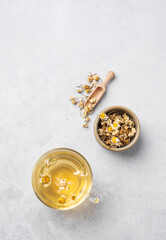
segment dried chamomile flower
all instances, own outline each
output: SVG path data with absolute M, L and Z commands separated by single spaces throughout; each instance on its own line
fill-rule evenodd
M 78 94 L 79 93 L 82 93 L 83 91 L 83 89 L 77 89 Z
M 128 136 L 131 137 L 133 137 L 135 135 L 136 131 L 136 130 L 137 129 L 133 128 L 132 127 L 131 132 L 129 132 Z
M 135 134 L 136 133 L 136 129 L 134 128 L 132 128 L 132 132 Z
M 132 126 L 133 128 L 134 126 L 134 122 L 131 120 L 129 120 L 129 123 L 128 123 L 131 129 Z
M 48 184 L 50 181 L 50 176 L 46 175 L 41 178 L 43 179 L 41 179 L 43 184 Z
M 122 116 L 125 121 L 130 119 L 129 118 L 129 117 L 126 113 L 122 115 Z
M 89 102 L 93 104 L 96 103 L 97 99 L 96 101 L 96 98 L 93 98 L 89 99 Z
M 115 144 L 119 142 L 119 139 L 117 137 L 113 136 L 111 140 L 112 143 Z
M 108 127 L 107 130 L 108 132 L 112 133 L 114 131 L 112 127 Z
M 95 98 L 92 98 L 90 99 L 88 108 L 83 106 L 85 105 L 84 104 L 87 99 L 89 94 L 94 90 L 97 84 L 97 81 L 100 80 L 102 81 L 100 77 L 95 73 L 95 74 L 90 73 L 87 80 L 87 83 L 83 84 L 81 84 L 78 86 L 76 86 L 77 90 L 76 89 L 77 93 L 78 93 L 83 96 L 80 101 L 79 98 L 80 97 L 74 97 L 72 96 L 68 98 L 71 100 L 72 104 L 77 105 L 80 109 L 80 113 L 81 117 L 86 118 L 88 115 L 93 113 L 92 108 L 93 110 L 93 104 L 97 103 Z
M 85 112 L 83 108 L 81 112 L 81 117 L 85 118 L 86 116 L 87 118 L 88 113 L 86 111 Z
M 106 113 L 101 113 L 100 115 L 100 119 L 99 124 L 98 133 L 101 139 L 104 143 L 110 147 L 117 148 L 125 146 L 130 143 L 131 140 L 134 136 L 136 132 L 135 125 L 133 121 L 126 113 L 122 115 L 117 113 L 112 113 L 104 114 Z
M 99 76 L 95 73 L 95 74 L 90 73 L 89 78 L 93 80 L 98 81 L 99 80 Z
M 51 166 L 51 164 L 49 160 L 50 159 L 45 159 L 47 160 L 44 160 L 45 167 L 47 168 Z
M 88 124 L 87 123 L 83 123 L 82 125 L 84 128 L 88 128 Z
M 102 129 L 98 129 L 98 133 L 99 135 L 103 135 L 103 130 Z
M 118 115 L 116 116 L 115 117 L 115 122 L 120 123 L 124 122 L 123 121 L 123 120 L 122 116 Z
M 122 129 L 120 129 L 119 132 L 120 135 L 123 135 L 124 134 L 124 130 Z
M 109 139 L 108 139 L 104 142 L 108 145 L 112 144 L 111 143 L 111 140 Z
M 130 142 L 130 138 L 126 138 L 125 141 L 126 145 L 127 144 Z
M 75 98 L 72 96 L 69 97 L 70 100 L 74 100 Z
M 95 87 L 96 87 L 97 83 L 94 79 L 92 82 L 92 86 Z
M 123 128 L 124 130 L 128 130 L 129 127 L 126 125 L 124 125 Z
M 128 124 L 129 126 L 130 122 L 130 119 L 126 119 L 124 120 L 125 124 Z
M 98 81 L 99 79 L 99 77 L 95 74 L 92 76 L 93 80 Z
M 77 100 L 75 99 L 73 99 L 72 102 L 72 104 L 75 104 L 73 105 L 77 104 Z
M 87 93 L 88 93 L 92 90 L 90 88 L 85 90 L 86 92 Z
M 120 124 L 119 126 L 118 122 L 114 121 L 111 127 L 115 130 L 116 130 L 120 128 Z
M 66 202 L 66 197 L 64 196 L 62 196 L 58 198 L 58 203 L 63 204 L 67 203 Z
M 77 197 L 74 195 L 73 194 L 71 198 L 74 202 L 75 201 Z
M 77 170 L 77 171 L 73 173 L 73 175 L 82 176 L 80 177 L 86 176 L 89 174 L 85 171 L 83 171 Z
M 88 123 L 90 120 L 90 118 L 89 117 L 85 117 L 84 120 L 84 122 Z
M 84 86 L 83 86 L 85 90 L 88 89 L 92 88 L 90 86 L 85 84 Z
M 101 113 L 100 115 L 100 119 L 103 120 L 107 120 L 108 118 L 108 117 L 105 113 Z
M 84 109 L 84 111 L 89 112 L 90 110 L 90 109 L 87 105 Z
M 108 116 L 108 119 L 103 122 L 105 122 L 107 126 L 111 126 L 112 124 L 112 122 L 109 118 Z
M 107 126 L 107 125 L 105 121 L 101 121 L 100 124 L 103 128 Z
M 84 118 L 89 114 L 90 110 L 91 109 L 87 106 L 85 107 L 81 110 L 81 116 Z
M 119 134 L 119 130 L 116 130 L 112 132 L 113 137 L 114 136 L 118 136 Z
M 114 113 L 112 114 L 108 114 L 109 118 L 113 121 L 115 120 L 116 116 L 116 114 Z
M 84 103 L 82 99 L 78 104 L 77 102 L 77 106 L 81 108 L 79 109 L 83 109 L 84 105 Z
M 88 76 L 88 81 L 90 84 L 93 80 L 93 77 L 92 76 Z

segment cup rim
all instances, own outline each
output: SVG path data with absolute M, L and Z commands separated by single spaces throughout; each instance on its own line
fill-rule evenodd
M 114 105 L 116 106 L 111 106 L 106 108 L 101 111 L 100 112 L 97 116 L 94 123 L 94 128 L 93 128 L 96 139 L 99 143 L 100 145 L 109 150 L 117 152 L 126 150 L 132 147 L 137 141 L 139 137 L 140 133 L 140 123 L 137 117 L 133 111 L 126 107 L 122 106 L 118 106 Z M 137 126 L 137 130 L 136 134 L 132 140 L 129 144 L 123 147 L 117 148 L 112 148 L 107 146 L 100 138 L 97 131 L 98 126 L 100 118 L 100 113 L 103 112 L 105 113 L 113 111 L 117 112 L 115 111 L 117 110 L 125 112 L 130 116 Z
M 33 168 L 31 178 L 32 187 L 35 194 L 40 201 L 47 206 L 51 208 L 59 211 L 63 211 L 72 209 L 76 207 L 82 203 L 88 196 L 90 194 L 93 182 L 93 176 L 91 167 L 89 163 L 83 155 L 76 151 L 72 149 L 68 148 L 63 148 L 64 147 L 60 148 L 55 148 L 48 151 L 41 155 L 36 162 Z M 33 181 L 34 180 L 33 177 L 35 173 L 36 168 L 39 162 L 43 160 L 42 159 L 50 153 L 58 150 L 68 150 L 77 154 L 85 161 L 89 168 L 91 180 L 91 182 L 88 188 L 88 191 L 84 197 L 76 204 L 67 208 L 61 209 L 59 209 L 55 207 L 51 206 L 42 200 L 37 193 L 37 191 L 35 189 Z

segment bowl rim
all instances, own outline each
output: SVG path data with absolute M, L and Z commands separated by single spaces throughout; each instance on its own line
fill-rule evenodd
M 137 141 L 139 137 L 140 133 L 140 123 L 136 115 L 133 111 L 126 107 L 122 106 L 114 105 L 116 106 L 111 106 L 106 108 L 101 111 L 100 112 L 97 116 L 94 123 L 94 134 L 97 140 L 100 144 L 102 146 L 107 149 L 111 151 L 113 151 L 117 152 L 126 150 L 132 147 Z M 115 111 L 117 110 L 127 112 L 128 114 L 137 125 L 137 130 L 136 134 L 131 142 L 127 145 L 123 147 L 117 148 L 111 148 L 106 145 L 100 138 L 98 134 L 97 129 L 100 118 L 100 113 L 103 112 L 105 113 L 110 112 L 115 110 Z

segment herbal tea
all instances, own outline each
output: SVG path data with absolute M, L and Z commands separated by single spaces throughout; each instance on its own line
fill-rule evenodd
M 61 210 L 72 208 L 76 206 L 84 200 L 88 195 L 91 189 L 92 181 L 92 175 L 90 167 L 86 160 L 81 155 L 74 151 L 69 149 L 55 149 L 45 154 L 39 159 L 34 168 L 32 176 L 32 184 L 35 192 L 39 199 L 47 205 L 54 208 Z

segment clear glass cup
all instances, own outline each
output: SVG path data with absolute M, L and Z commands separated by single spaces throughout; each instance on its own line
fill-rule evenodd
M 49 151 L 41 156 L 36 163 L 33 169 L 32 176 L 32 186 L 34 191 L 36 195 L 42 202 L 48 206 L 58 210 L 65 210 L 73 208 L 77 206 L 83 202 L 87 198 L 94 203 L 98 203 L 99 199 L 90 193 L 92 185 L 92 173 L 91 168 L 89 164 L 85 158 L 80 154 L 72 149 L 64 148 L 58 148 Z

